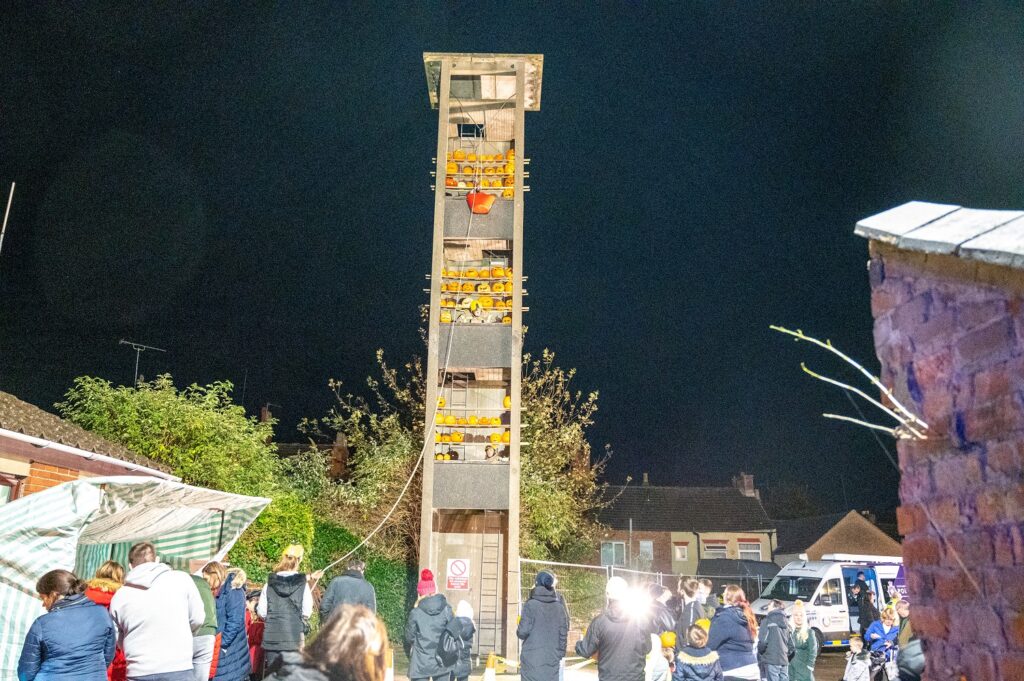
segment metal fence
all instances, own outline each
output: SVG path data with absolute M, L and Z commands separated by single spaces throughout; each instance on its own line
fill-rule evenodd
M 572 650 L 591 620 L 599 614 L 606 604 L 605 591 L 607 580 L 611 576 L 609 568 L 604 566 L 543 561 L 519 558 L 521 602 L 525 603 L 531 590 L 535 585 L 535 579 L 538 572 L 545 570 L 555 574 L 558 584 L 558 589 L 565 601 L 568 610 L 570 625 L 568 641 L 568 650 Z
M 668 585 L 674 589 L 674 585 L 669 584 L 674 580 L 672 575 L 665 575 L 659 572 L 650 572 L 638 570 L 634 570 L 616 566 L 609 567 L 609 576 L 618 576 L 623 578 L 632 586 L 651 583 L 656 583 L 660 585 Z

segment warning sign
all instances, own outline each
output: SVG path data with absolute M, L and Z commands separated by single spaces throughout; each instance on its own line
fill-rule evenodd
M 470 564 L 468 559 L 447 559 L 447 590 L 469 590 L 469 578 L 470 574 L 469 567 Z

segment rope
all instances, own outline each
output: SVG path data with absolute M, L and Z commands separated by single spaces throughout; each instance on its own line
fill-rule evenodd
M 439 400 L 435 400 L 433 412 L 428 420 L 428 429 L 425 435 L 424 445 L 408 478 L 395 501 L 379 524 L 358 544 L 346 554 L 319 570 L 320 575 L 313 581 L 311 588 L 315 587 L 326 572 L 347 559 L 368 543 L 370 539 L 380 531 L 397 508 L 415 477 L 428 449 L 434 445 L 433 438 L 436 425 L 436 418 L 439 408 Z M 453 318 L 452 329 L 442 368 L 442 377 L 446 376 L 448 371 L 451 351 L 453 345 L 456 325 Z M 476 125 L 480 125 L 471 111 L 466 111 L 460 98 L 454 97 L 462 109 Z M 471 234 L 475 214 L 471 210 L 466 235 L 467 240 Z M 497 112 L 501 113 L 513 97 L 508 97 Z M 460 270 L 458 282 L 463 283 L 465 270 Z M 479 138 L 475 148 L 478 152 L 483 138 Z M 439 178 L 435 178 L 436 182 L 443 181 Z

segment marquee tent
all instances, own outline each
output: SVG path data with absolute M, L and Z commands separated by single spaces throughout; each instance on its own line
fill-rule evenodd
M 33 621 L 44 612 L 34 590 L 36 581 L 47 571 L 60 568 L 74 571 L 80 576 L 89 577 L 102 562 L 112 558 L 126 565 L 128 548 L 137 541 L 153 541 L 162 562 L 184 569 L 192 559 L 220 560 L 269 503 L 269 499 L 236 495 L 195 487 L 178 482 L 138 476 L 83 478 L 0 506 L 0 681 L 15 681 L 17 664 L 26 634 Z

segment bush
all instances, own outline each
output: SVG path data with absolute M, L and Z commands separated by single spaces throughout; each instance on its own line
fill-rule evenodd
M 378 556 L 368 551 L 359 551 L 367 565 L 365 576 L 373 585 L 376 592 L 379 617 L 383 620 L 393 641 L 399 641 L 403 636 L 407 615 L 415 600 L 416 571 L 414 566 L 410 566 L 403 562 Z M 359 544 L 359 539 L 345 528 L 328 521 L 317 519 L 315 523 L 315 535 L 310 558 L 314 566 L 319 569 L 336 560 Z M 326 574 L 322 583 L 326 585 L 331 578 L 342 573 L 346 568 L 344 561 Z
M 293 543 L 302 544 L 308 551 L 314 544 L 314 518 L 312 510 L 294 492 L 276 494 L 271 503 L 241 537 L 229 554 L 228 559 L 231 564 L 243 568 L 251 580 L 264 583 L 268 573 L 280 558 L 285 547 Z M 310 560 L 316 566 L 316 560 L 308 555 L 306 569 Z

